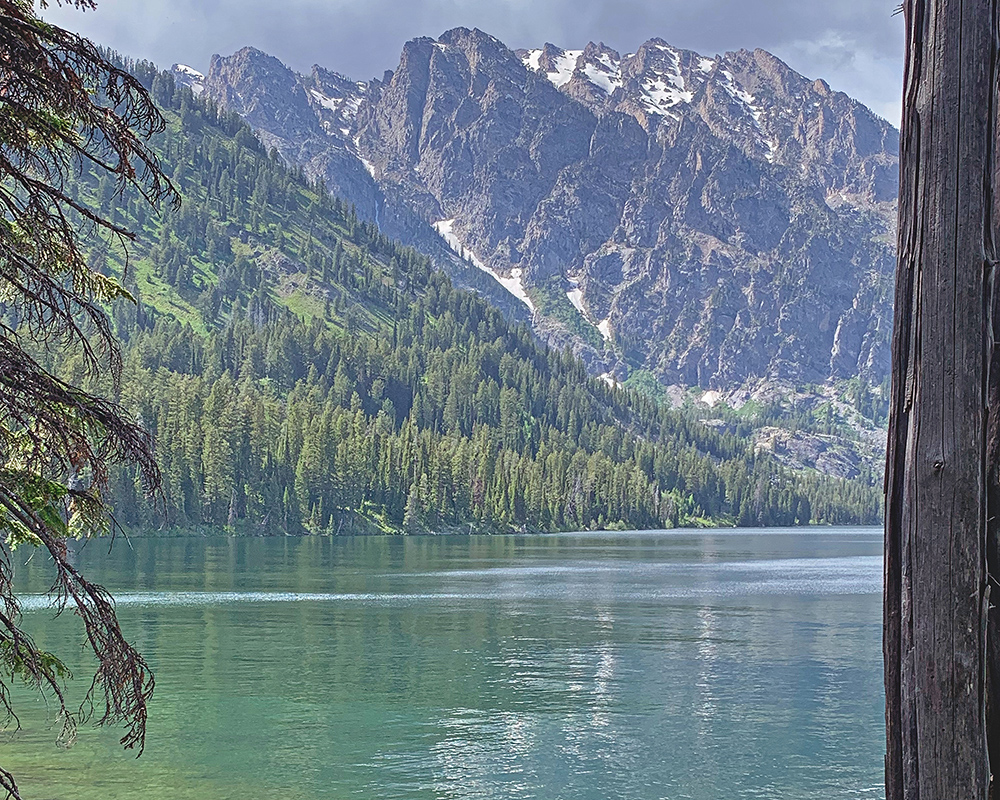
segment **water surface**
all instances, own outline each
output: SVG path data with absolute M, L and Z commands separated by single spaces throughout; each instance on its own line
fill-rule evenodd
M 880 798 L 883 743 L 880 634 L 881 532 L 868 529 L 672 532 L 505 537 L 170 539 L 119 541 L 111 552 L 96 540 L 77 550 L 77 561 L 85 573 L 115 592 L 123 626 L 155 668 L 157 683 L 146 753 L 138 762 L 117 748 L 118 731 L 84 728 L 72 750 L 58 750 L 44 704 L 21 690 L 23 730 L 0 743 L 0 764 L 16 772 L 26 797 L 137 800 L 180 798 L 327 800 L 342 798 L 429 800 L 591 800 Z M 70 690 L 79 697 L 90 668 L 75 619 L 54 619 L 41 595 L 52 578 L 39 554 L 16 569 L 26 597 L 26 623 L 40 645 L 68 656 L 78 675 Z

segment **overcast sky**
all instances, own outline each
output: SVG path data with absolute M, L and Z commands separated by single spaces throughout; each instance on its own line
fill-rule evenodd
M 516 49 L 550 42 L 565 48 L 581 48 L 589 41 L 601 41 L 625 54 L 657 35 L 674 45 L 710 55 L 734 49 L 760 47 L 769 50 L 810 78 L 823 77 L 835 88 L 855 96 L 896 125 L 900 117 L 903 34 L 902 17 L 891 15 L 899 0 L 573 0 L 137 0 L 99 0 L 98 10 L 84 13 L 68 8 L 54 7 L 45 12 L 46 18 L 131 56 L 150 59 L 165 68 L 178 61 L 205 71 L 212 53 L 228 54 L 248 44 L 273 54 L 293 68 L 305 72 L 314 62 L 359 80 L 382 75 L 385 69 L 395 69 L 403 42 L 418 36 L 435 36 L 456 26 L 479 27 Z

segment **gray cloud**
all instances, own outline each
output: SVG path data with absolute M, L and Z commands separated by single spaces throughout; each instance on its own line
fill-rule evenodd
M 435 36 L 455 26 L 479 27 L 514 47 L 538 46 L 547 41 L 565 47 L 580 46 L 593 39 L 626 53 L 656 35 L 674 44 L 710 55 L 732 49 L 761 47 L 771 51 L 808 76 L 826 78 L 834 87 L 852 94 L 895 123 L 899 118 L 903 39 L 902 18 L 891 16 L 897 0 L 841 0 L 830 4 L 810 0 L 202 0 L 99 0 L 98 11 L 84 13 L 57 7 L 48 10 L 45 17 L 132 56 L 148 58 L 165 67 L 177 61 L 205 69 L 212 53 L 230 53 L 249 43 L 271 53 L 299 71 L 317 63 L 361 80 L 395 67 L 402 43 L 419 35 Z

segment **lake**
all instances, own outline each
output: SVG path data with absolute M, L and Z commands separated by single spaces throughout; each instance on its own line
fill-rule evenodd
M 154 667 L 157 681 L 145 755 L 137 761 L 116 746 L 121 732 L 84 726 L 73 749 L 59 750 L 44 703 L 20 689 L 22 730 L 0 743 L 0 764 L 16 773 L 26 800 L 236 799 L 589 800 L 880 798 L 884 749 L 881 644 L 881 530 L 826 528 L 759 531 L 730 530 L 489 537 L 132 539 L 77 545 L 76 561 L 87 575 L 115 592 L 124 629 Z M 52 580 L 41 554 L 15 553 L 18 584 L 27 592 L 25 622 L 39 645 L 68 657 L 77 675 L 70 694 L 81 696 L 93 668 L 81 649 L 82 632 L 70 615 L 55 620 L 39 595 Z

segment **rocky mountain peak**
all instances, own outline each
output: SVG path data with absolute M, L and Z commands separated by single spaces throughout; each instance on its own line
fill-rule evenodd
M 320 67 L 301 77 L 256 50 L 214 60 L 203 85 L 211 97 L 242 114 L 290 160 L 301 164 L 388 232 L 429 252 L 455 251 L 447 266 L 457 275 L 489 273 L 520 313 L 530 314 L 537 332 L 558 346 L 571 345 L 597 370 L 623 378 L 634 369 L 647 369 L 665 382 L 723 390 L 755 381 L 814 382 L 860 375 L 879 382 L 887 368 L 898 132 L 868 109 L 820 80 L 807 79 L 765 50 L 743 50 L 709 57 L 654 37 L 626 56 L 599 42 L 571 51 L 551 45 L 515 52 L 484 31 L 457 27 L 436 39 L 418 38 L 404 45 L 398 66 L 381 81 L 359 84 Z
M 207 95 L 224 107 L 240 114 L 255 128 L 264 132 L 280 131 L 283 137 L 300 137 L 320 134 L 322 129 L 298 75 L 276 58 L 252 47 L 245 47 L 229 57 L 213 55 L 204 83 Z
M 309 76 L 302 76 L 300 80 L 311 104 L 324 130 L 328 135 L 350 141 L 355 121 L 362 104 L 371 89 L 368 84 L 354 81 L 338 73 L 314 65 Z

